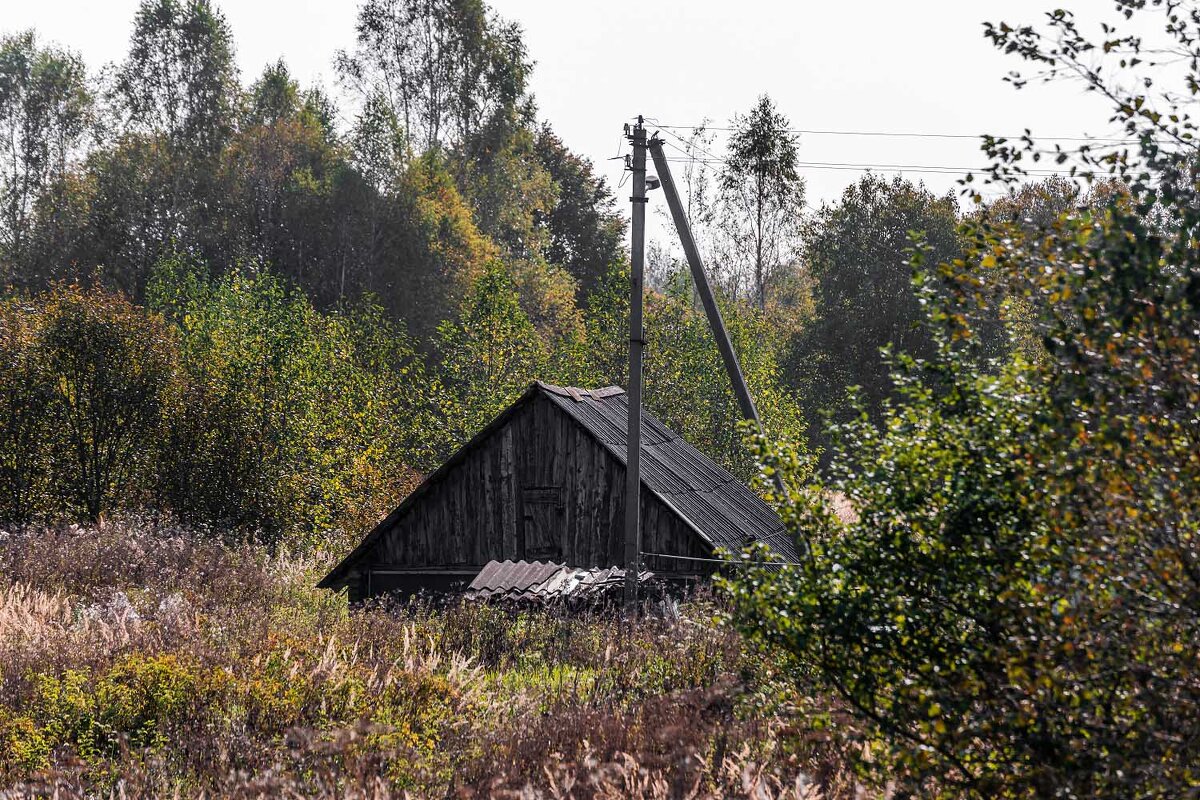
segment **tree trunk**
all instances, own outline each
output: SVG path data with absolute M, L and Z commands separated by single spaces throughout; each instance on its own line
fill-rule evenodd
M 765 310 L 765 289 L 763 255 L 763 241 L 764 237 L 763 226 L 763 220 L 765 200 L 761 175 L 758 182 L 757 213 L 756 237 L 756 250 L 755 271 L 758 305 L 760 312 Z

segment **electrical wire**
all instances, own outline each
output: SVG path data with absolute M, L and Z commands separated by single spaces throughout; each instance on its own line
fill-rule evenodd
M 712 563 L 770 566 L 792 566 L 799 567 L 804 565 L 796 562 L 774 561 L 758 561 L 739 559 L 728 559 L 682 556 L 669 554 L 645 552 L 639 554 L 644 557 L 652 557 L 679 560 Z
M 936 174 L 961 174 L 971 172 L 986 172 L 988 168 L 947 165 L 935 165 L 813 161 L 797 161 L 796 166 L 800 168 L 863 172 L 871 170 Z M 702 154 L 706 158 L 699 158 L 692 152 L 668 140 L 662 140 L 663 144 L 679 152 L 684 158 L 667 158 L 667 162 L 709 165 L 726 165 L 729 160 L 718 156 L 673 132 L 668 128 L 685 128 L 686 126 L 666 125 L 655 122 L 662 132 L 681 142 L 684 146 Z M 1066 171 L 1039 169 L 1027 169 L 1023 173 L 1032 176 L 1058 176 L 1069 177 L 1070 173 Z M 1059 137 L 1059 141 L 1109 141 L 1116 142 L 1123 140 L 1075 139 Z M 963 135 L 939 134 L 928 135 L 945 138 L 980 138 Z M 872 132 L 842 132 L 849 134 L 871 135 Z M 732 130 L 728 128 L 706 128 L 710 130 Z
M 852 130 L 810 129 L 788 128 L 785 132 L 803 135 L 816 135 L 870 137 L 953 139 L 978 140 L 984 138 L 984 134 L 957 134 L 925 132 L 875 131 Z M 1091 142 L 1117 144 L 1136 144 L 1139 140 L 1085 136 L 1036 136 L 1030 133 L 1013 136 L 994 136 L 995 139 L 1019 140 L 1027 136 L 1036 140 L 1072 142 Z M 737 129 L 732 127 L 710 126 L 695 126 L 659 123 L 655 122 L 657 126 L 664 129 L 685 130 L 695 130 L 699 128 L 721 132 L 731 132 Z
M 820 169 L 864 172 L 877 170 L 886 171 L 960 175 L 968 172 L 981 173 L 986 172 L 988 168 L 945 165 L 932 165 L 877 163 L 803 161 L 796 161 L 796 167 L 804 169 Z M 702 166 L 715 168 L 714 165 L 724 165 L 728 163 L 725 159 L 706 159 L 667 157 L 667 163 L 698 164 Z M 1028 169 L 1023 171 L 1024 174 L 1039 176 L 1070 176 L 1068 171 Z

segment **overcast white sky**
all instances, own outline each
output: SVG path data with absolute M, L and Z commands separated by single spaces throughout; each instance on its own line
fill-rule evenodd
M 639 112 L 667 124 L 692 125 L 707 117 L 720 126 L 767 91 L 797 129 L 955 134 L 1017 133 L 1028 127 L 1041 136 L 1112 135 L 1103 103 L 1071 86 L 1034 86 L 1018 92 L 1001 80 L 1016 60 L 996 53 L 982 37 L 983 19 L 1033 22 L 1054 5 L 1076 6 L 1082 18 L 1110 10 L 1108 0 L 1009 0 L 985 3 L 974 0 L 862 0 L 858 2 L 669 0 L 590 2 L 554 0 L 491 0 L 495 11 L 522 24 L 530 54 L 537 61 L 532 84 L 541 112 L 574 151 L 590 156 L 614 186 L 621 175 L 619 162 L 605 160 L 617 154 L 622 124 Z M 299 80 L 335 87 L 330 65 L 335 50 L 353 45 L 355 0 L 217 0 L 234 32 L 244 82 L 250 82 L 267 63 L 283 56 Z M 80 51 L 93 69 L 124 56 L 137 0 L 0 0 L 0 29 L 8 32 L 33 26 L 47 39 Z M 801 158 L 807 162 L 978 167 L 984 162 L 976 140 L 807 134 L 801 138 Z M 836 198 L 860 173 L 844 169 L 805 168 L 811 205 Z M 905 171 L 940 193 L 954 188 L 955 175 Z

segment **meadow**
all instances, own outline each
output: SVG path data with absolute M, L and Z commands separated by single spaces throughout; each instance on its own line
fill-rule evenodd
M 348 609 L 345 598 L 312 588 L 326 565 L 319 556 L 287 555 L 145 517 L 130 517 L 96 526 L 38 526 L 0 534 L 0 781 L 7 797 L 279 796 L 298 797 L 686 797 L 836 798 L 852 796 L 853 779 L 841 754 L 851 743 L 832 708 L 801 697 L 790 665 L 745 642 L 725 621 L 720 602 L 710 592 L 686 599 L 677 617 L 630 620 L 599 612 L 581 615 L 424 600 Z

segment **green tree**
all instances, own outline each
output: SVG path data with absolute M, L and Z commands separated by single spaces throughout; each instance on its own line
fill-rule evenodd
M 42 194 L 52 189 L 65 173 L 86 132 L 91 112 L 91 97 L 87 87 L 85 66 L 77 54 L 51 47 L 40 46 L 33 31 L 0 37 L 0 147 L 6 155 L 0 162 L 0 284 L 11 282 L 19 271 L 29 267 L 27 258 L 36 202 Z
M 247 125 L 270 125 L 299 116 L 303 106 L 301 93 L 298 85 L 291 75 L 282 57 L 275 63 L 267 66 L 260 77 L 250 88 L 246 120 Z
M 177 261 L 162 264 L 152 287 L 152 299 L 179 326 L 183 369 L 189 391 L 177 407 L 164 443 L 161 496 L 164 503 L 184 519 L 254 533 L 274 542 L 285 536 L 310 545 L 335 525 L 354 527 L 395 501 L 414 476 L 408 465 L 428 448 L 419 399 L 427 396 L 421 364 L 403 331 L 388 323 L 376 308 L 365 307 L 353 313 L 319 313 L 304 297 L 274 276 L 239 270 L 212 282 L 194 268 Z
M 277 273 L 303 287 L 315 302 L 324 308 L 360 295 L 354 266 L 355 243 L 348 234 L 349 218 L 361 213 L 361 197 L 347 150 L 334 139 L 310 93 L 302 92 L 281 61 L 267 68 L 251 90 L 247 119 L 222 151 L 216 181 L 221 188 L 221 204 L 205 228 L 215 228 L 225 234 L 221 246 L 207 249 L 212 256 L 270 264 Z
M 354 52 L 339 52 L 335 63 L 342 80 L 366 97 L 377 95 L 386 99 L 410 141 L 422 151 L 439 149 L 462 142 L 497 115 L 504 116 L 523 97 L 530 67 L 518 25 L 499 20 L 481 0 L 421 0 L 412 3 L 399 0 L 366 0 L 359 10 L 356 28 L 357 40 Z
M 109 95 L 119 120 L 107 145 L 92 153 L 85 167 L 85 189 L 90 193 L 83 233 L 77 240 L 78 252 L 48 255 L 48 259 L 77 264 L 84 273 L 103 263 L 109 282 L 140 300 L 155 263 L 179 249 L 218 263 L 231 263 L 238 255 L 233 247 L 239 239 L 230 235 L 231 220 L 226 207 L 227 186 L 222 185 L 219 157 L 239 121 L 241 92 L 234 63 L 232 37 L 225 19 L 205 0 L 143 0 L 135 17 L 128 55 L 114 72 Z
M 539 131 L 535 145 L 537 156 L 557 189 L 557 198 L 551 209 L 535 212 L 535 224 L 546 233 L 544 256 L 550 262 L 561 266 L 578 281 L 581 299 L 603 280 L 609 269 L 623 258 L 624 219 L 617 210 L 614 197 L 603 178 L 596 175 L 590 161 L 571 152 L 549 126 L 545 125 Z
M 543 257 L 547 241 L 537 220 L 556 206 L 558 189 L 549 172 L 541 163 L 536 152 L 536 133 L 532 128 L 534 112 L 531 102 L 508 113 L 498 113 L 455 148 L 450 163 L 462 192 L 469 201 L 478 227 L 502 248 L 507 258 L 529 260 Z
M 138 493 L 146 485 L 145 474 L 155 466 L 156 438 L 163 424 L 163 415 L 175 386 L 177 351 L 173 333 L 158 316 L 145 313 L 122 296 L 103 291 L 63 287 L 48 296 L 37 335 L 39 354 L 52 390 L 49 406 L 54 425 L 60 429 L 61 452 L 56 453 L 54 467 L 66 501 L 93 521 Z
M 143 0 L 136 15 L 129 53 L 117 72 L 114 89 L 117 100 L 134 130 L 165 134 L 172 144 L 188 151 L 212 155 L 221 147 L 233 129 L 239 89 L 231 33 L 223 16 L 206 0 Z
M 499 255 L 497 246 L 478 229 L 470 207 L 459 190 L 443 158 L 430 154 L 414 161 L 404 172 L 387 206 L 388 222 L 377 272 L 368 287 L 383 300 L 384 305 L 406 321 L 415 336 L 425 343 L 434 342 L 437 326 L 455 313 L 492 260 Z
M 44 360 L 39 356 L 38 335 L 42 317 L 36 304 L 25 297 L 11 297 L 0 301 L 0 521 L 24 523 L 53 509 L 53 470 L 51 444 L 57 433 L 53 428 L 49 407 L 54 393 L 53 383 L 47 378 Z
M 768 287 L 777 272 L 792 258 L 804 202 L 804 182 L 797 172 L 796 136 L 790 132 L 787 119 L 765 93 L 747 115 L 735 117 L 726 160 L 720 178 L 728 229 L 741 258 L 748 261 L 753 271 L 754 294 L 760 312 L 766 308 Z
M 513 401 L 534 380 L 545 378 L 549 352 L 533 325 L 521 308 L 517 287 L 502 265 L 493 261 L 475 282 L 456 317 L 441 324 L 437 334 L 437 372 L 443 388 L 439 396 L 440 414 L 447 422 L 442 447 L 444 456 L 467 441 Z
M 405 190 L 404 177 L 412 161 L 403 130 L 387 100 L 378 93 L 374 93 L 365 100 L 352 129 L 350 141 L 352 162 L 361 186 L 354 199 L 357 210 L 356 228 L 358 245 L 356 263 L 367 285 L 378 288 L 376 280 L 384 269 L 390 244 L 389 236 L 397 222 L 394 212 Z
M 933 348 L 928 332 L 918 324 L 923 318 L 922 306 L 912 286 L 912 268 L 908 260 L 911 231 L 920 231 L 933 250 L 932 260 L 951 260 L 960 254 L 957 205 L 952 196 L 937 198 L 924 188 L 898 178 L 889 181 L 869 174 L 845 190 L 839 202 L 821 207 L 806 225 L 805 263 L 812 276 L 816 318 L 793 340 L 788 362 L 791 384 L 800 387 L 809 420 L 816 424 L 823 414 L 833 414 L 836 421 L 844 421 L 857 412 L 847 401 L 847 390 L 854 385 L 868 413 L 877 414 L 892 390 L 881 348 L 886 348 L 919 356 L 928 356 Z M 813 430 L 816 442 L 825 443 L 818 431 Z
M 241 93 L 234 64 L 231 34 L 222 16 L 205 0 L 146 0 L 138 8 L 127 58 L 115 69 L 108 89 L 109 107 L 118 119 L 108 127 L 103 145 L 90 152 L 80 168 L 57 183 L 38 205 L 55 224 L 38 235 L 38 276 L 43 287 L 49 279 L 91 279 L 94 270 L 102 265 L 105 283 L 141 300 L 154 264 L 180 249 L 218 263 L 231 263 L 239 254 L 241 220 L 230 212 L 228 186 L 224 184 L 219 156 L 239 122 Z
M 180 165 L 165 139 L 128 134 L 89 154 L 79 176 L 74 176 L 62 194 L 72 199 L 61 208 L 62 214 L 74 216 L 63 225 L 74 234 L 47 242 L 41 258 L 49 277 L 61 280 L 90 277 L 93 270 L 101 264 L 106 284 L 134 298 L 142 298 L 154 264 L 190 238 L 186 234 L 176 192 Z
M 381 196 L 392 190 L 410 161 L 410 157 L 404 132 L 385 97 L 375 92 L 366 99 L 354 125 L 351 138 L 355 165 L 365 182 Z
M 1200 18 L 1170 3 L 1116 3 L 1117 17 L 1099 44 L 1084 37 L 1068 12 L 1053 12 L 1043 28 L 995 24 L 986 32 L 998 47 L 1026 58 L 1043 74 L 1069 76 L 1113 101 L 1113 118 L 1138 146 L 1088 148 L 1073 155 L 1080 170 L 1117 176 L 1129 194 L 1111 193 L 1105 206 L 1068 211 L 1041 225 L 983 219 L 967 229 L 965 255 L 932 266 L 927 248 L 918 254 L 938 347 L 927 362 L 897 361 L 898 401 L 885 404 L 879 427 L 862 418 L 839 428 L 831 484 L 796 490 L 783 506 L 789 525 L 811 548 L 805 564 L 777 572 L 754 570 L 733 589 L 744 627 L 798 655 L 822 688 L 840 695 L 859 723 L 881 777 L 920 797 L 1186 797 L 1196 792 L 1200 742 L 1185 733 L 1200 728 L 1200 664 L 1194 644 L 1200 636 L 1200 374 L 1196 330 L 1200 323 L 1200 207 L 1194 169 L 1196 124 L 1168 91 L 1148 94 L 1162 80 L 1182 79 L 1186 92 L 1200 91 L 1193 61 L 1184 74 L 1156 69 L 1145 51 L 1191 50 L 1200 35 Z M 1047 354 L 1034 364 L 1019 356 L 983 367 L 972 351 L 986 349 L 977 320 L 990 318 L 1015 297 L 1029 300 L 1030 324 Z M 1016 182 L 1043 146 L 989 139 L 994 179 Z M 830 513 L 828 489 L 847 495 L 857 514 L 845 521 Z M 1139 35 L 1121 34 L 1122 19 L 1136 15 Z

